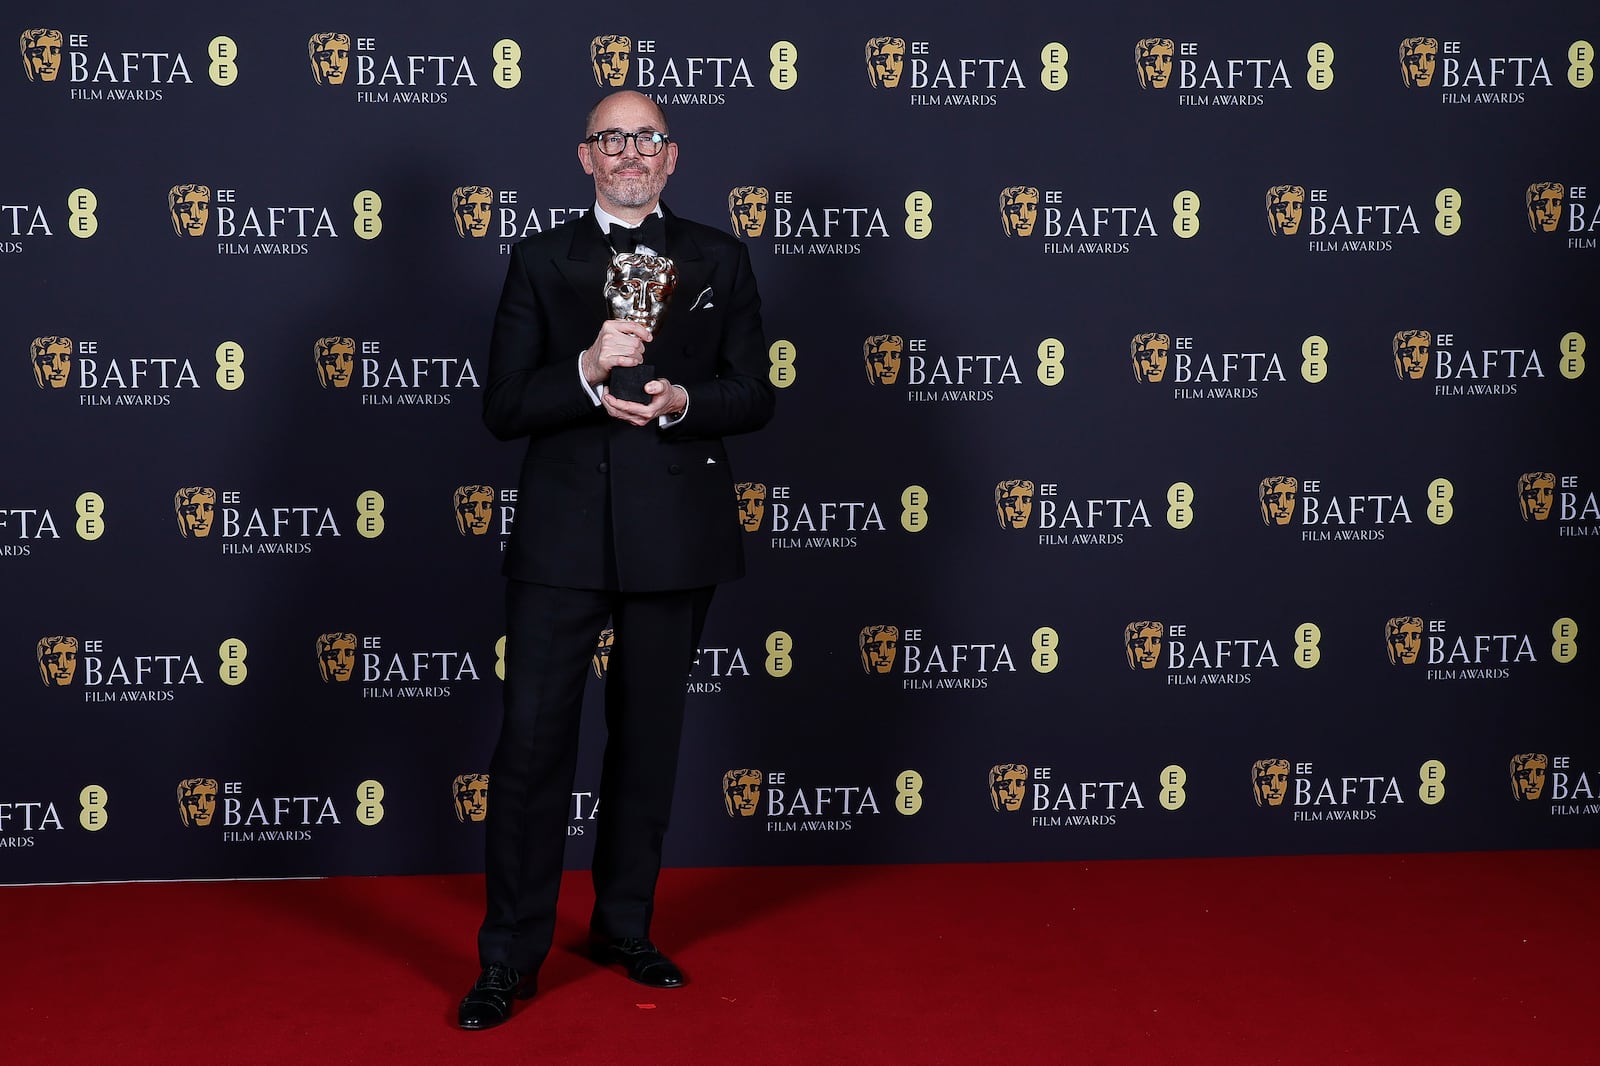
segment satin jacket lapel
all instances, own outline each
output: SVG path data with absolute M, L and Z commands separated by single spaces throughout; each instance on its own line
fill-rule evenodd
M 590 212 L 574 226 L 566 259 L 555 259 L 554 265 L 572 290 L 580 305 L 592 311 L 597 320 L 603 321 L 608 315 L 604 294 L 607 270 L 611 256 L 611 249 L 593 216 Z
M 687 228 L 664 206 L 668 254 L 673 260 L 678 274 L 673 301 L 662 323 L 660 339 L 667 340 L 686 325 L 686 320 L 697 298 L 705 288 L 712 271 L 712 264 L 705 256 Z

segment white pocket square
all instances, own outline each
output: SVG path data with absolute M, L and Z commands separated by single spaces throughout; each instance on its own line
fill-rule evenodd
M 708 309 L 714 307 L 712 288 L 708 286 L 697 296 L 694 302 L 691 306 L 691 310 L 698 309 L 703 307 Z

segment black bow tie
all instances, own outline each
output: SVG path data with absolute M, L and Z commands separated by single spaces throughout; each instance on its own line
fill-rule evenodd
M 663 217 L 653 213 L 646 216 L 636 228 L 630 228 L 616 223 L 609 225 L 609 240 L 614 252 L 631 252 L 639 245 L 647 246 L 658 254 L 665 254 L 666 243 Z

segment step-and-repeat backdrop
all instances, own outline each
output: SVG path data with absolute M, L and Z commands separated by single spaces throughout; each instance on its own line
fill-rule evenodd
M 842 11 L 632 3 L 558 10 L 505 1 L 184 7 L 47 1 L 8 8 L 17 51 L 0 83 L 11 148 L 0 178 L 0 408 L 8 454 L 0 484 L 0 882 L 478 870 L 501 688 L 502 554 L 516 517 L 519 444 L 496 443 L 479 422 L 489 326 L 512 244 L 589 208 L 593 189 L 575 159 L 585 110 L 612 86 L 661 100 L 682 154 L 666 196 L 674 210 L 743 235 L 760 279 L 779 414 L 767 431 L 732 441 L 749 575 L 721 590 L 694 672 L 668 861 L 672 865 L 977 861 L 1583 846 L 1600 842 L 1600 736 L 1594 704 L 1600 469 L 1589 339 L 1600 338 L 1600 109 L 1592 3 L 1454 4 L 1411 15 L 1393 5 L 938 8 L 908 2 Z M 594 828 L 608 634 L 598 634 L 567 858 L 586 865 Z

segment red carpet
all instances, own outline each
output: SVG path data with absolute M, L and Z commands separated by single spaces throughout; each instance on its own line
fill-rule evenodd
M 590 899 L 586 875 L 568 874 L 557 949 L 541 975 L 541 992 L 502 1028 L 479 1034 L 453 1028 L 454 1004 L 477 973 L 472 947 L 482 883 L 476 876 L 321 880 L 0 888 L 5 963 L 0 991 L 0 1061 L 7 1063 L 227 1064 L 276 1063 L 914 1063 L 1498 1063 L 1537 1057 L 1572 1063 L 1597 1061 L 1593 968 L 1600 953 L 1600 851 L 1042 864 L 673 870 L 663 875 L 654 937 L 691 976 L 687 989 L 652 992 L 578 956 Z

